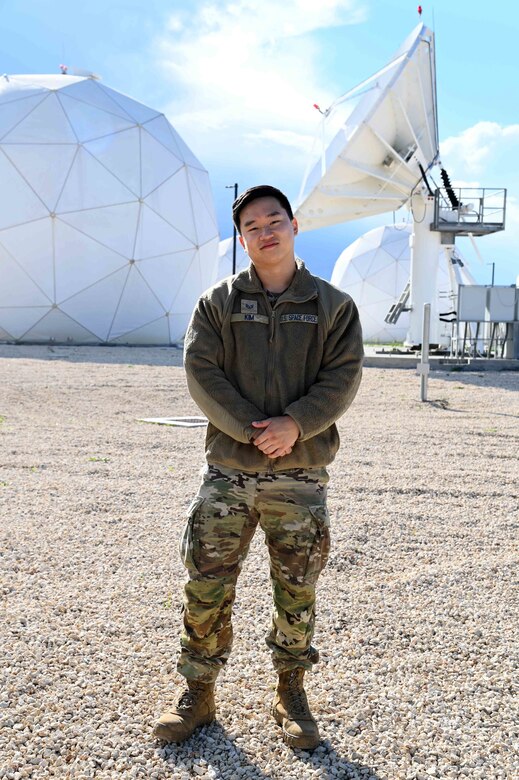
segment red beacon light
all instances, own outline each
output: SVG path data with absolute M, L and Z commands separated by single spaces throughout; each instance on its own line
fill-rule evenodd
M 420 5 L 418 5 L 417 10 L 419 15 L 421 16 L 422 14 L 422 6 Z

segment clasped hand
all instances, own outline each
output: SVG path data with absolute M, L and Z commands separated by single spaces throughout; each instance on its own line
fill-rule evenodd
M 290 453 L 292 448 L 299 436 L 299 429 L 293 418 L 288 415 L 274 417 L 259 421 L 252 422 L 253 426 L 258 429 L 258 433 L 255 434 L 252 442 L 256 447 L 270 458 L 274 458 L 281 457 Z

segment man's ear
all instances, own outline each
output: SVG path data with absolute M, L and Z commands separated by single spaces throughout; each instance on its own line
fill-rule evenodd
M 298 227 L 298 223 L 296 218 L 292 218 L 292 223 L 294 231 L 294 235 L 297 235 L 298 233 L 299 228 Z
M 238 237 L 241 245 L 245 252 L 247 253 L 247 249 L 243 238 L 240 234 Z

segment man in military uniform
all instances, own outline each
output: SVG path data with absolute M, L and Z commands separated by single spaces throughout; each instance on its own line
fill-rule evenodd
M 319 743 L 319 729 L 309 710 L 302 676 L 319 658 L 311 642 L 314 629 L 316 583 L 328 557 L 330 539 L 326 495 L 328 476 L 326 467 L 333 459 L 340 444 L 335 422 L 354 400 L 360 381 L 363 350 L 358 312 L 351 297 L 309 272 L 293 251 L 298 226 L 287 197 L 275 188 L 265 184 L 245 190 L 233 203 L 233 217 L 241 242 L 251 261 L 248 269 L 215 285 L 199 298 L 185 338 L 185 367 L 190 394 L 209 419 L 206 440 L 206 466 L 200 491 L 191 506 L 181 543 L 181 554 L 189 576 L 184 595 L 184 624 L 178 670 L 188 683 L 175 709 L 160 716 L 153 733 L 164 741 L 182 742 L 199 726 L 215 718 L 214 682 L 230 654 L 232 642 L 231 616 L 237 579 L 258 523 L 264 531 L 269 552 L 274 604 L 272 626 L 267 639 L 279 680 L 271 714 L 282 728 L 284 741 L 291 746 L 313 750 Z

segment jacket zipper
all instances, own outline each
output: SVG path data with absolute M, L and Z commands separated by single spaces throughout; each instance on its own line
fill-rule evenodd
M 271 387 L 274 370 L 275 347 L 274 342 L 276 322 L 276 315 L 275 308 L 270 302 L 265 293 L 265 298 L 269 307 L 271 309 L 269 337 L 269 353 L 267 371 L 267 403 L 271 395 Z M 274 473 L 274 459 L 266 457 L 268 462 L 267 473 L 272 474 Z
M 269 353 L 268 366 L 267 387 L 269 391 L 273 376 L 275 348 L 274 340 L 276 333 L 276 312 L 275 310 L 278 305 L 278 301 L 272 306 L 266 294 L 263 293 L 268 307 L 271 309 L 269 337 Z M 274 474 L 274 464 L 277 459 L 271 459 L 266 456 L 268 461 L 267 472 L 269 474 Z M 311 300 L 317 296 L 313 295 L 306 300 Z M 289 300 L 282 303 L 295 303 Z M 269 397 L 269 393 L 267 393 L 267 400 Z

